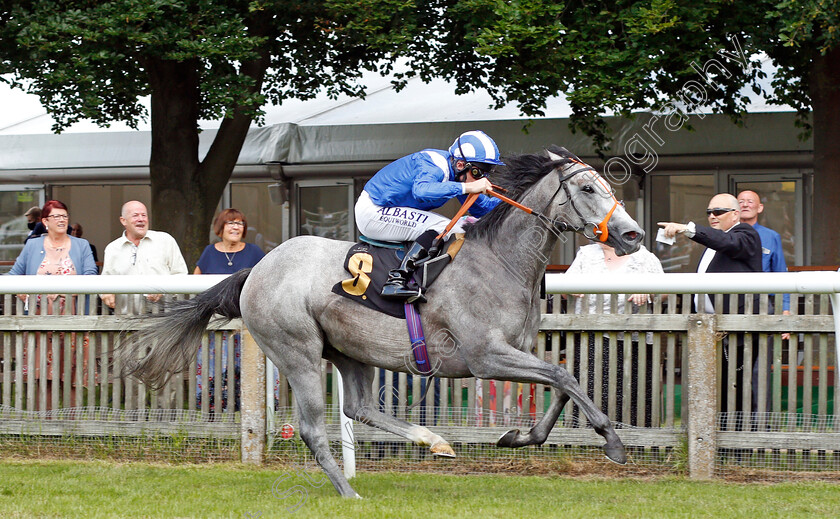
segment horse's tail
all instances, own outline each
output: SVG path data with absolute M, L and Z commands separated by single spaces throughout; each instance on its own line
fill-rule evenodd
M 214 315 L 220 316 L 216 320 L 226 322 L 241 316 L 239 301 L 242 289 L 251 269 L 242 269 L 213 287 L 190 299 L 168 303 L 165 312 L 141 315 L 131 319 L 141 321 L 139 329 L 130 335 L 115 352 L 115 361 L 120 363 L 122 376 L 134 375 L 153 388 L 161 388 L 172 375 L 184 371 L 195 357 L 203 334 Z

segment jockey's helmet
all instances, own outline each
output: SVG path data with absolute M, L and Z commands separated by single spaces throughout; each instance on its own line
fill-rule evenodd
M 458 137 L 449 149 L 450 154 L 457 160 L 462 159 L 470 163 L 482 163 L 496 165 L 505 165 L 500 159 L 499 150 L 495 142 L 485 133 L 478 130 L 464 132 Z

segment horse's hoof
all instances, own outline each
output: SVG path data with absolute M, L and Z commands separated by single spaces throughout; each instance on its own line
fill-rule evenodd
M 439 442 L 431 446 L 430 451 L 434 456 L 443 457 L 449 457 L 453 458 L 457 456 L 451 446 L 447 443 L 443 442 Z
M 512 448 L 515 446 L 514 441 L 520 434 L 520 429 L 514 429 L 505 433 L 498 439 L 497 444 L 498 447 L 507 447 Z
M 624 465 L 627 461 L 626 452 L 623 444 L 619 443 L 618 445 L 613 445 L 611 446 L 608 444 L 604 446 L 605 455 L 606 455 L 608 459 L 618 464 Z

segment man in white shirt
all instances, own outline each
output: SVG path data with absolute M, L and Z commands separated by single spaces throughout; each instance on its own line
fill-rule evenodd
M 102 275 L 169 274 L 187 274 L 187 266 L 176 241 L 172 236 L 164 232 L 150 230 L 147 210 L 145 205 L 138 201 L 129 201 L 124 204 L 121 211 L 120 221 L 126 230 L 121 236 L 107 245 L 104 252 Z M 113 294 L 101 294 L 102 302 L 110 308 L 115 308 L 117 297 Z M 129 298 L 121 298 L 120 310 L 124 312 L 128 310 Z M 161 294 L 147 294 L 146 298 L 153 303 L 161 298 Z

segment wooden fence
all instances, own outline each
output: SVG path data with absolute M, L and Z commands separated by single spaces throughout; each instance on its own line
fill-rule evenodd
M 638 307 L 610 302 L 610 312 L 576 313 L 572 302 L 555 294 L 544 301 L 541 329 L 533 353 L 572 372 L 599 406 L 618 424 L 618 433 L 629 446 L 675 448 L 688 440 L 691 474 L 708 478 L 716 451 L 723 449 L 814 449 L 824 452 L 840 451 L 840 428 L 833 420 L 838 393 L 833 324 L 828 296 L 791 294 L 792 316 L 768 315 L 770 297 L 762 295 L 757 314 L 691 315 L 687 295 L 673 294 L 653 298 L 649 305 Z M 242 325 L 238 321 L 208 332 L 200 355 L 187 370 L 159 391 L 151 391 L 139 382 L 114 376 L 121 368 L 110 361 L 120 334 L 133 326 L 126 316 L 104 313 L 95 296 L 68 296 L 63 300 L 33 295 L 28 304 L 9 294 L 3 296 L 0 318 L 0 434 L 51 434 L 116 432 L 102 423 L 125 425 L 118 434 L 132 435 L 142 431 L 188 430 L 190 435 L 237 438 L 257 445 L 249 459 L 260 459 L 266 410 L 271 423 L 275 409 L 294 414 L 293 396 L 282 377 L 275 385 L 274 400 L 244 371 L 240 381 L 250 388 L 241 408 L 256 415 L 239 416 L 234 402 L 239 374 L 232 338 Z M 471 379 L 435 379 L 424 404 L 409 410 L 428 383 L 418 377 L 381 371 L 373 381 L 384 411 L 430 427 L 453 443 L 494 443 L 502 433 L 514 427 L 527 428 L 543 414 L 551 395 L 545 386 Z M 568 404 L 547 443 L 558 445 L 598 445 L 602 443 L 572 403 Z M 767 369 L 739 370 L 733 362 L 723 373 L 724 360 L 738 355 L 737 341 L 721 339 L 743 333 L 744 355 Z M 324 362 L 322 384 L 327 404 L 337 413 L 336 380 L 328 363 Z M 397 437 L 358 424 L 354 440 L 397 442 Z M 816 431 L 808 426 L 811 417 L 829 417 L 828 426 Z M 582 302 L 585 309 L 591 297 L 601 309 L 603 295 L 588 295 Z M 74 416 L 49 414 L 64 407 L 78 410 Z M 755 409 L 762 412 L 720 413 L 720 409 Z M 146 311 L 140 296 L 127 296 L 141 303 L 130 311 Z M 782 341 L 781 332 L 792 332 L 791 341 Z M 338 424 L 336 419 L 328 427 L 337 436 Z M 13 415 L 34 412 L 24 420 Z M 737 385 L 754 391 L 734 392 Z M 781 298 L 777 294 L 774 307 L 781 308 Z M 243 367 L 254 359 L 241 359 Z
M 47 294 L 31 294 L 25 300 L 6 293 L 2 298 L 0 327 L 0 434 L 24 434 L 33 431 L 48 435 L 83 434 L 93 436 L 100 434 L 133 436 L 139 433 L 171 433 L 177 430 L 192 436 L 239 438 L 235 417 L 237 394 L 230 390 L 239 387 L 239 375 L 237 365 L 233 344 L 237 341 L 241 323 L 236 321 L 214 329 L 205 334 L 200 352 L 187 371 L 173 377 L 161 390 L 153 391 L 136 379 L 119 377 L 121 366 L 114 361 L 113 352 L 123 334 L 134 326 L 127 315 L 113 314 L 100 305 L 96 295 L 68 295 L 60 298 Z M 141 296 L 117 295 L 132 306 L 133 313 L 147 311 L 145 299 Z M 114 422 L 122 423 L 122 427 L 114 427 Z

